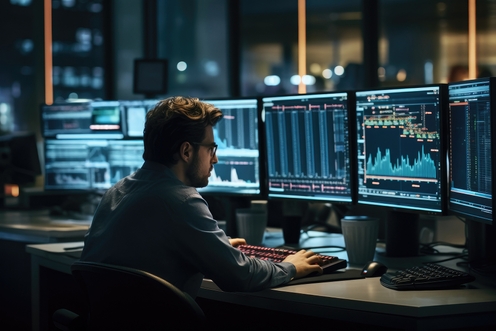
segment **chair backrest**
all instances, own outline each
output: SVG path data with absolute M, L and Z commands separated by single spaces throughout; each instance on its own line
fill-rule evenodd
M 163 279 L 144 271 L 120 266 L 89 262 L 77 261 L 71 266 L 72 274 L 84 290 L 88 303 L 89 314 L 87 320 L 88 330 L 120 330 L 201 329 L 205 321 L 205 317 L 200 307 L 190 296 Z

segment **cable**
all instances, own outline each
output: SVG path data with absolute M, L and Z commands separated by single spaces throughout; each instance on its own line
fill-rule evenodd
M 441 252 L 433 247 L 438 246 L 446 246 L 450 247 L 463 249 L 465 253 L 467 249 L 466 245 L 455 244 L 444 242 L 432 242 L 434 243 L 426 244 L 421 244 L 420 251 L 422 253 L 428 255 L 446 255 L 459 254 L 459 252 Z
M 455 256 L 441 260 L 433 261 L 429 261 L 423 262 L 423 264 L 434 263 L 438 263 L 445 262 L 458 259 L 463 259 L 467 258 L 468 260 L 468 255 L 466 254 L 460 254 Z M 464 263 L 468 263 L 466 262 L 458 262 L 457 265 L 461 265 Z

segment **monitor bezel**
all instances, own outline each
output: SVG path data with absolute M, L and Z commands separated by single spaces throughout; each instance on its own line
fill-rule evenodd
M 266 190 L 267 199 L 277 201 L 298 201 L 312 203 L 329 203 L 339 205 L 350 206 L 356 204 L 357 198 L 356 161 L 355 163 L 356 153 L 356 143 L 353 138 L 356 134 L 354 123 L 355 123 L 354 111 L 351 110 L 355 103 L 354 95 L 353 91 L 347 90 L 341 90 L 339 91 L 325 91 L 300 94 L 288 94 L 268 95 L 261 97 L 261 109 L 263 121 L 262 125 L 264 140 L 263 139 L 264 161 L 264 166 L 265 178 L 264 186 Z M 265 122 L 265 99 L 282 98 L 303 98 L 307 97 L 314 98 L 340 94 L 346 94 L 347 98 L 348 134 L 349 158 L 350 176 L 349 174 L 350 186 L 350 194 L 348 200 L 342 200 L 331 198 L 318 198 L 310 196 L 294 195 L 276 195 L 270 194 L 269 187 L 268 162 L 268 154 L 265 137 L 267 128 Z
M 440 216 L 447 215 L 448 189 L 448 167 L 447 163 L 448 143 L 447 139 L 448 121 L 448 85 L 445 83 L 439 83 L 435 84 L 407 85 L 378 87 L 374 88 L 364 88 L 359 90 L 355 90 L 355 121 L 357 132 L 356 136 L 359 140 L 358 133 L 358 119 L 356 114 L 358 97 L 357 94 L 362 93 L 371 93 L 384 91 L 403 90 L 423 88 L 439 88 L 440 125 L 440 168 L 439 172 L 440 176 L 440 203 L 439 208 L 431 208 L 420 206 L 413 206 L 394 201 L 381 203 L 365 199 L 360 195 L 358 183 L 360 179 L 359 173 L 358 146 L 358 140 L 356 147 L 356 156 L 357 196 L 357 204 L 378 207 L 391 212 L 395 212 L 414 213 L 420 215 L 431 215 Z

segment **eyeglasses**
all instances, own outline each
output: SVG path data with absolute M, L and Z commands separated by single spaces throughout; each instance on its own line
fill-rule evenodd
M 193 145 L 208 147 L 209 148 L 210 156 L 213 157 L 216 153 L 218 146 L 216 143 L 208 144 L 192 142 L 190 143 Z

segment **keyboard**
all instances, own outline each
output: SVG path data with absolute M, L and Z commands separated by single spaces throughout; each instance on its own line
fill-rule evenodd
M 241 245 L 237 247 L 248 256 L 258 258 L 263 260 L 267 260 L 275 262 L 281 262 L 289 255 L 297 253 L 297 251 L 288 249 L 280 248 L 271 248 L 262 246 L 252 245 Z M 331 273 L 337 270 L 342 269 L 347 267 L 347 261 L 334 256 L 330 256 L 317 254 L 323 262 L 321 266 L 323 269 L 323 273 L 326 274 Z
M 390 273 L 383 274 L 380 279 L 380 283 L 385 287 L 396 290 L 433 290 L 450 288 L 454 288 L 467 283 L 474 281 L 475 277 L 467 273 L 437 264 L 429 263 L 424 265 L 405 269 Z

